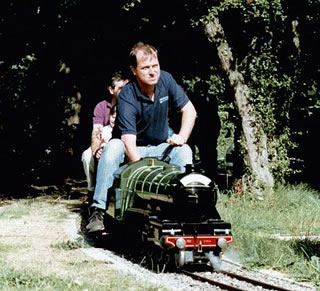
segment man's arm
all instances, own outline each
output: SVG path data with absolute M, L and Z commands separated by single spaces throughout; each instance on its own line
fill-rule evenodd
M 185 144 L 190 136 L 195 123 L 195 118 L 196 120 L 197 113 L 191 101 L 189 101 L 181 110 L 182 115 L 181 126 L 178 134 L 174 134 L 168 141 L 169 144 L 174 145 L 181 145 Z
M 126 134 L 121 136 L 121 140 L 122 140 L 125 146 L 126 154 L 130 162 L 132 162 L 137 161 L 141 159 L 141 157 L 138 151 L 136 144 L 136 135 L 130 134 Z
M 95 156 L 98 158 L 100 158 L 96 156 L 96 155 L 98 151 L 100 148 L 102 140 L 101 139 L 101 134 L 103 126 L 102 124 L 94 124 L 91 136 L 91 149 L 94 157 Z

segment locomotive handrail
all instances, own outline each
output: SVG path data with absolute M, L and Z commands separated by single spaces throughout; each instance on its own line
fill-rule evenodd
M 145 167 L 135 169 L 130 175 L 130 180 L 128 176 L 127 179 L 126 188 L 124 190 L 128 193 L 128 192 L 132 192 L 132 188 L 134 181 L 135 180 L 131 177 L 134 177 L 140 174 L 141 173 L 141 169 L 143 169 L 147 168 L 147 166 L 143 166 Z M 130 199 L 129 195 L 127 193 L 125 196 L 126 201 L 124 205 L 123 204 L 123 209 L 127 209 Z
M 156 172 L 158 172 L 162 170 L 164 168 L 161 166 L 162 167 L 158 166 L 153 169 L 152 167 L 150 173 L 147 174 L 146 177 L 144 177 L 141 187 L 141 190 L 144 191 L 144 187 L 146 182 L 149 177 L 150 176 Z M 135 186 L 135 191 L 136 189 L 136 184 Z M 158 174 L 155 175 L 155 176 L 156 177 Z
M 159 192 L 159 188 L 161 184 L 164 179 L 168 178 L 174 174 L 180 173 L 179 171 L 175 171 L 173 172 L 174 171 L 167 173 L 168 174 L 164 175 L 163 176 L 159 181 L 155 192 L 157 193 Z
M 140 175 L 141 171 L 141 169 L 144 169 L 149 167 L 147 166 L 143 166 L 143 167 L 135 169 L 130 175 L 130 177 L 128 177 L 127 186 L 126 184 L 126 189 L 130 189 L 132 188 L 132 184 L 133 184 L 135 180 L 134 181 L 135 176 Z M 130 178 L 132 179 L 129 179 Z
M 154 192 L 158 193 L 160 185 L 161 184 L 163 179 L 169 175 L 167 174 L 179 174 L 180 172 L 180 170 L 175 170 L 177 171 L 172 172 L 172 170 L 167 173 L 166 172 L 168 168 L 169 167 L 164 167 L 164 169 L 165 171 L 161 173 L 161 172 L 156 175 L 150 182 L 149 188 L 149 192 L 152 192 L 152 188 L 155 184 L 156 182 L 157 186 L 156 191 Z M 172 169 L 176 166 L 172 165 L 173 168 L 170 169 Z M 159 180 L 155 182 L 156 179 L 158 179 Z

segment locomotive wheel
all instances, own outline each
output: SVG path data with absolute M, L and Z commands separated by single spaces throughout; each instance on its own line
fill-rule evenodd
M 147 255 L 146 255 L 142 257 L 139 264 L 140 266 L 145 268 L 149 270 L 153 270 L 154 266 L 154 263 L 152 258 Z
M 140 261 L 139 265 L 148 269 L 156 273 L 161 273 L 165 272 L 171 260 L 170 255 L 161 248 L 150 243 L 143 249 L 145 250 L 139 261 Z
M 150 270 L 155 271 L 155 266 L 154 257 L 153 246 L 151 245 L 149 245 L 147 249 L 148 267 Z
M 151 244 L 149 242 L 147 245 L 146 243 L 144 247 L 143 248 L 144 252 L 142 252 L 142 254 L 139 265 L 147 269 L 155 271 L 154 270 L 155 266 L 153 254 L 153 248 Z
M 155 272 L 158 273 L 163 273 L 166 269 L 170 259 L 169 254 L 167 253 L 161 248 L 157 246 L 155 246 L 154 254 L 155 264 Z

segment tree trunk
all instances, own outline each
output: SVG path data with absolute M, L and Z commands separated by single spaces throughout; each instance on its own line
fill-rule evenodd
M 235 95 L 235 100 L 242 122 L 243 135 L 247 151 L 248 159 L 252 174 L 244 186 L 248 186 L 252 189 L 259 195 L 260 195 L 266 190 L 273 192 L 274 180 L 269 168 L 267 145 L 267 137 L 263 130 L 261 123 L 259 123 L 253 107 L 249 102 L 250 93 L 248 87 L 245 83 L 242 75 L 233 64 L 233 58 L 231 50 L 226 40 L 223 28 L 220 23 L 218 18 L 214 17 L 204 24 L 205 33 L 207 34 L 209 41 L 215 43 L 222 66 L 228 77 L 231 85 L 234 89 Z

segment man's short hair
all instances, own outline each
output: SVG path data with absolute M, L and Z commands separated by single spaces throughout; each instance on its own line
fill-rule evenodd
M 135 67 L 137 66 L 137 53 L 142 50 L 145 56 L 156 55 L 158 58 L 158 53 L 157 49 L 153 46 L 149 44 L 146 44 L 142 42 L 137 42 L 139 43 L 134 44 L 130 51 L 129 56 L 129 65 Z

